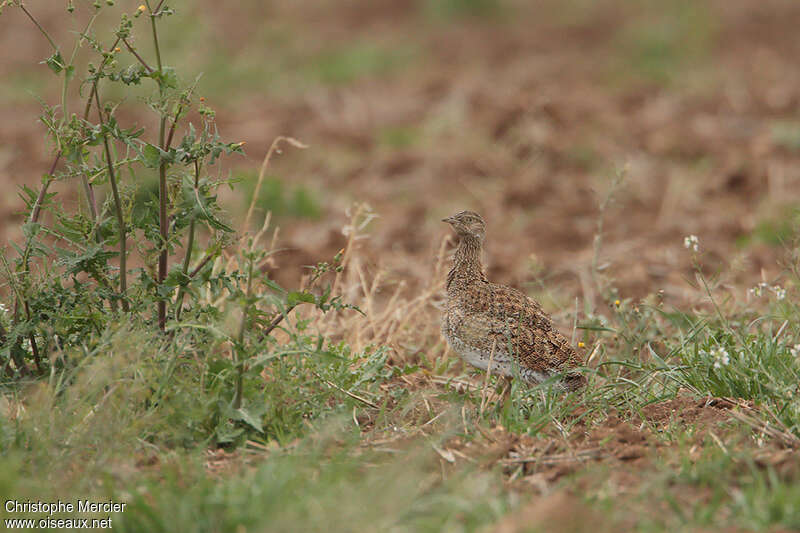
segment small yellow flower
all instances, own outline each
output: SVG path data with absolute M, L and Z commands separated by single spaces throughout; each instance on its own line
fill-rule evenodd
M 621 305 L 621 301 L 618 299 L 617 298 L 614 302 L 614 304 L 617 308 L 618 307 Z
M 146 10 L 146 6 L 143 4 L 138 7 L 138 10 L 140 13 L 145 11 Z
M 583 348 L 585 347 L 585 343 L 581 341 L 582 342 L 578 342 L 578 346 L 579 348 Z
M 119 47 L 117 47 L 113 50 L 117 53 L 119 53 L 121 50 L 121 48 Z

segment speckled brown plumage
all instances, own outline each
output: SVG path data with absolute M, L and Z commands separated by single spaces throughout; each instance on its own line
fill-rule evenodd
M 551 320 L 538 303 L 516 289 L 489 282 L 483 273 L 480 256 L 486 225 L 478 213 L 465 211 L 444 219 L 453 227 L 460 239 L 455 255 L 453 267 L 447 277 L 447 302 L 442 325 L 443 334 L 454 351 L 472 365 L 486 370 L 491 357 L 491 372 L 507 376 L 515 375 L 514 366 L 518 367 L 519 377 L 530 383 L 540 383 L 555 374 L 563 373 L 562 386 L 571 391 L 585 385 L 586 378 L 573 368 L 582 365 L 579 356 L 564 336 L 553 327 Z

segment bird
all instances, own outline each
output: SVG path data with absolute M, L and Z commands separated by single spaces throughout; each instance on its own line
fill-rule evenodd
M 576 391 L 585 386 L 587 381 L 578 369 L 582 364 L 581 358 L 566 338 L 554 327 L 551 319 L 538 302 L 516 289 L 488 281 L 482 268 L 481 255 L 486 228 L 483 218 L 474 211 L 463 211 L 441 220 L 450 225 L 460 239 L 446 281 L 446 302 L 442 322 L 442 333 L 452 350 L 470 365 L 510 379 L 517 376 L 529 384 L 538 384 L 557 376 L 554 387 L 568 391 Z

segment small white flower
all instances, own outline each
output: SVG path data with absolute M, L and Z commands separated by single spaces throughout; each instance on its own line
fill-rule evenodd
M 780 285 L 776 285 L 772 287 L 772 291 L 774 292 L 776 300 L 780 301 L 786 298 L 786 289 L 782 288 Z
M 4 315 L 7 313 L 8 309 L 4 304 L 0 303 L 0 315 Z
M 722 347 L 718 346 L 711 350 L 711 354 L 714 358 L 714 368 L 719 369 L 723 366 L 727 366 L 730 362 L 730 358 L 728 352 Z
M 684 247 L 694 252 L 699 252 L 699 238 L 695 235 L 690 235 L 684 238 Z
M 748 291 L 750 295 L 759 298 L 763 295 L 765 290 L 770 290 L 771 288 L 768 283 L 761 282 L 756 286 L 752 288 Z
M 791 355 L 796 358 L 800 356 L 800 344 L 795 344 L 790 350 Z

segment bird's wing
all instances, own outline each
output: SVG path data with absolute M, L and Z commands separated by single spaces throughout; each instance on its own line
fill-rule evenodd
M 513 288 L 491 284 L 492 295 L 491 302 L 486 311 L 496 321 L 502 323 L 504 327 L 502 334 L 522 365 L 540 372 L 558 372 L 581 364 L 579 357 L 567 339 L 554 327 L 550 318 L 536 301 Z

